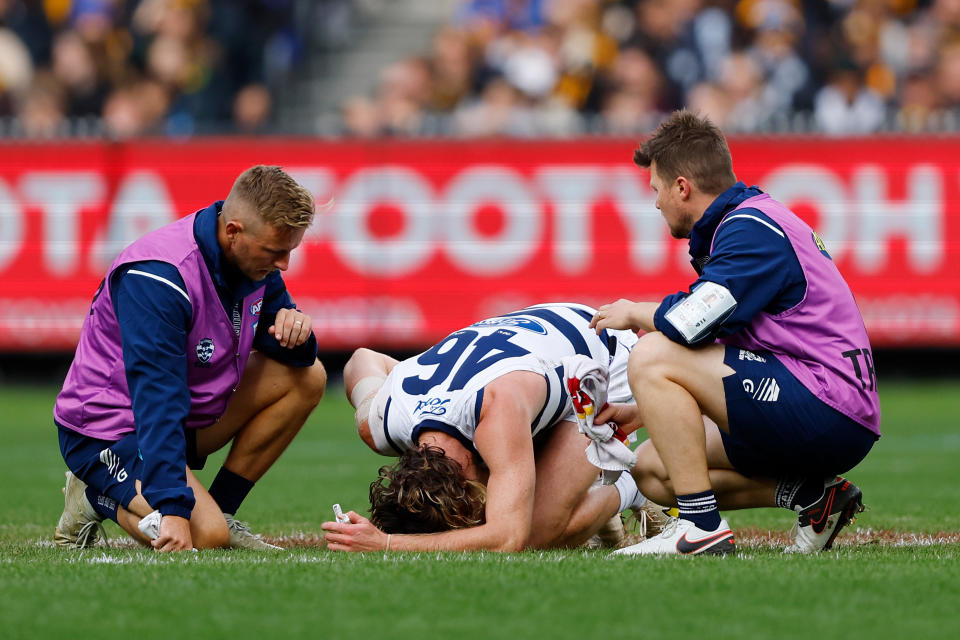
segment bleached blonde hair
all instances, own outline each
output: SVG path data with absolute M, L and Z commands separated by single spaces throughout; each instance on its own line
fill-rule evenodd
M 251 208 L 259 220 L 277 228 L 301 229 L 307 227 L 312 223 L 315 213 L 315 203 L 312 194 L 297 182 L 279 166 L 257 165 L 246 170 L 238 176 L 227 199 L 228 202 L 239 201 Z

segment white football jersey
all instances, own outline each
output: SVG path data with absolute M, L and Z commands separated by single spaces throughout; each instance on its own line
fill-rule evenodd
M 631 331 L 605 331 L 599 336 L 588 325 L 596 310 L 583 305 L 558 303 L 539 305 L 481 321 L 451 334 L 430 349 L 395 365 L 372 402 L 368 422 L 377 451 L 386 455 L 396 455 L 416 446 L 422 430 L 439 430 L 454 436 L 470 450 L 476 452 L 473 442 L 486 384 L 507 373 L 517 371 L 530 371 L 543 375 L 548 386 L 547 399 L 531 427 L 532 436 L 564 419 L 572 419 L 572 404 L 565 386 L 561 358 L 577 354 L 593 358 L 610 368 L 609 402 L 622 402 L 631 398 L 626 372 L 629 353 L 638 339 Z

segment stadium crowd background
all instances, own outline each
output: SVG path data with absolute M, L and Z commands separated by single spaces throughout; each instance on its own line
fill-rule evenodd
M 416 54 L 399 56 L 369 77 L 369 91 L 342 98 L 336 116 L 315 133 L 361 137 L 422 135 L 543 137 L 589 133 L 628 135 L 647 131 L 665 113 L 685 105 L 707 114 L 729 132 L 801 131 L 843 135 L 890 131 L 954 131 L 960 98 L 960 0 L 461 0 L 441 3 L 452 16 Z M 281 133 L 305 130 L 279 116 L 278 105 L 301 96 L 283 89 L 303 74 L 309 60 L 334 46 L 350 50 L 350 23 L 375 14 L 385 0 L 0 0 L 0 136 L 49 139 L 66 133 L 119 139 L 147 135 L 188 136 L 203 133 Z
M 294 27 L 294 2 L 282 0 L 232 2 L 217 0 L 0 0 L 0 117 L 8 116 L 8 133 L 33 138 L 49 138 L 68 132 L 93 132 L 119 139 L 151 134 L 182 136 L 199 132 L 257 132 L 269 121 L 277 83 L 284 81 L 295 66 L 301 41 Z

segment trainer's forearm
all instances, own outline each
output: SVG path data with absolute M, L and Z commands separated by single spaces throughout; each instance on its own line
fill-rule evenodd
M 631 314 L 634 326 L 645 332 L 657 331 L 654 322 L 654 316 L 656 311 L 660 304 L 656 302 L 636 302 Z

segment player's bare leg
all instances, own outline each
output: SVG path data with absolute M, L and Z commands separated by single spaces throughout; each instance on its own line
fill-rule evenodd
M 197 454 L 204 457 L 231 442 L 230 450 L 223 465 L 210 487 L 210 493 L 219 506 L 230 531 L 230 547 L 257 550 L 276 550 L 281 548 L 269 544 L 234 517 L 242 502 L 254 485 L 277 460 L 297 434 L 321 398 L 326 385 L 326 372 L 318 360 L 312 366 L 301 368 L 291 367 L 254 352 L 250 356 L 244 375 L 225 413 L 219 421 L 210 427 L 197 431 Z
M 573 422 L 561 422 L 548 432 L 546 441 L 538 444 L 536 455 L 536 485 L 531 535 L 526 546 L 536 548 L 566 546 L 573 547 L 585 542 L 611 517 L 617 513 L 620 500 L 617 489 L 613 486 L 591 488 L 599 470 L 587 461 L 584 451 L 589 441 L 577 429 Z
M 318 360 L 311 367 L 301 368 L 289 367 L 254 351 L 250 356 L 245 373 L 223 417 L 211 427 L 197 431 L 197 454 L 206 456 L 233 441 L 224 465 L 229 470 L 253 482 L 258 481 L 280 456 L 300 430 L 307 418 L 319 402 L 325 389 L 326 372 Z
M 724 362 L 725 346 L 716 344 L 693 350 L 673 342 L 661 333 L 653 332 L 643 336 L 632 350 L 628 365 L 628 378 L 641 420 L 658 455 L 677 501 L 680 519 L 657 536 L 618 551 L 618 555 L 674 553 L 697 554 L 723 554 L 735 550 L 734 536 L 727 523 L 719 514 L 718 503 L 711 480 L 703 415 L 708 415 L 722 431 L 727 429 L 727 414 L 723 378 L 734 373 Z M 666 497 L 662 492 L 651 499 L 658 500 Z
M 190 530 L 193 547 L 197 549 L 228 547 L 230 538 L 228 528 L 219 507 L 190 469 L 186 469 L 187 485 L 194 491 L 195 505 L 191 513 Z M 117 524 L 142 545 L 149 545 L 150 539 L 145 536 L 138 527 L 140 520 L 153 510 L 141 493 L 141 482 L 136 481 L 137 495 L 132 499 L 127 508 L 117 507 Z
M 706 456 L 706 443 L 702 415 L 706 414 L 722 429 L 727 430 L 726 406 L 722 378 L 734 372 L 723 363 L 724 349 L 723 345 L 712 345 L 695 351 L 672 342 L 661 333 L 651 333 L 642 337 L 631 354 L 628 372 L 631 389 L 637 402 L 642 421 L 665 466 L 669 471 L 676 493 L 685 494 L 711 489 Z
M 767 478 L 747 477 L 734 470 L 724 450 L 718 427 L 709 420 L 704 426 L 709 479 L 721 509 L 740 509 L 760 507 L 775 507 L 776 479 Z M 676 499 L 672 483 L 658 452 L 649 439 L 637 448 L 638 463 L 632 472 L 639 488 L 649 499 L 660 504 L 676 506 Z

